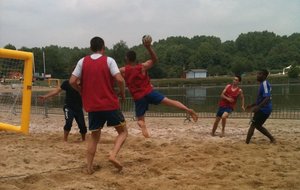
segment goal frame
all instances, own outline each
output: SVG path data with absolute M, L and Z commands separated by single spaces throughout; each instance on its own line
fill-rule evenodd
M 24 62 L 23 78 L 22 93 L 22 100 L 21 119 L 20 126 L 0 122 L 0 129 L 24 133 L 24 134 L 28 134 L 29 132 L 30 115 L 31 107 L 32 84 L 33 70 L 33 59 L 34 61 L 33 53 L 29 52 L 20 51 L 16 50 L 12 50 L 0 48 L 0 58 L 9 59 L 23 60 Z

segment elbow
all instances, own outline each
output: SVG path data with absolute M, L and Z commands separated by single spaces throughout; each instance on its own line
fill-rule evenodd
M 69 80 L 69 84 L 72 85 L 76 85 L 77 83 L 77 78 L 73 75 L 72 75 Z
M 120 75 L 121 76 L 117 77 L 117 82 L 121 84 L 125 83 L 125 82 L 124 78 Z
M 69 82 L 70 85 L 73 86 L 77 83 L 75 81 L 70 79 Z

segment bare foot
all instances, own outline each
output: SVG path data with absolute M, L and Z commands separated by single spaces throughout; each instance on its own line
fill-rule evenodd
M 225 132 L 222 132 L 220 136 L 221 138 L 224 137 L 225 137 Z
M 93 169 L 89 168 L 85 168 L 81 171 L 84 173 L 90 175 L 94 173 L 95 171 Z
M 123 168 L 123 167 L 120 162 L 115 159 L 111 158 L 109 158 L 109 162 L 110 162 L 119 170 L 117 171 L 121 171 Z
M 148 132 L 147 128 L 144 122 L 142 121 L 138 121 L 138 124 L 142 131 L 142 133 L 145 138 L 149 138 L 150 136 Z
M 211 136 L 215 136 L 216 135 L 212 132 L 211 131 Z
M 198 116 L 196 112 L 192 109 L 191 110 L 190 108 L 189 113 L 191 116 L 194 122 L 197 122 L 198 120 Z

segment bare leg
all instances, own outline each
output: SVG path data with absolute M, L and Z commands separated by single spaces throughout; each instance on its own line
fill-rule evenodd
M 141 128 L 143 136 L 146 138 L 149 138 L 150 136 L 145 123 L 145 117 L 143 116 L 136 118 L 138 119 L 137 123 L 140 128 Z
M 118 135 L 115 140 L 114 148 L 113 149 L 110 153 L 109 160 L 119 171 L 121 171 L 123 167 L 119 161 L 115 159 L 118 153 L 125 141 L 128 135 L 127 127 L 125 126 L 120 126 L 115 128 L 118 133 Z
M 218 126 L 219 122 L 221 119 L 221 118 L 217 116 L 213 125 L 213 128 L 211 134 L 213 136 L 215 136 L 215 133 Z
M 222 116 L 222 132 L 221 137 L 224 137 L 225 135 L 225 131 L 226 121 L 228 117 L 229 113 L 228 112 L 224 112 Z
M 196 112 L 192 109 L 190 109 L 180 102 L 175 100 L 170 99 L 165 97 L 162 101 L 161 103 L 165 105 L 175 107 L 185 111 L 189 113 L 191 116 L 194 122 L 196 122 L 198 120 L 198 116 Z
M 64 141 L 67 142 L 69 133 L 69 131 L 64 130 Z
M 97 147 L 97 145 L 100 139 L 101 131 L 102 130 L 97 130 L 99 131 L 92 131 L 91 136 L 91 138 L 89 139 L 87 151 L 87 173 L 90 174 L 94 173 L 93 166 L 93 162 Z

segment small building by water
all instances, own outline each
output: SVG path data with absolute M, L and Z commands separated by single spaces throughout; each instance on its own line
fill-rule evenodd
M 191 70 L 187 70 L 185 73 L 185 78 L 189 79 L 190 78 L 206 78 L 207 76 L 207 70 L 205 69 L 189 69 Z

